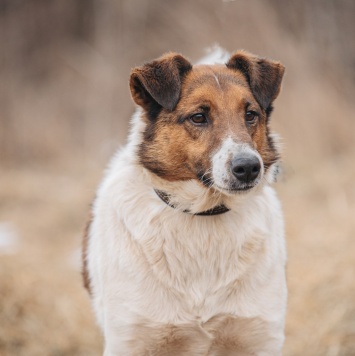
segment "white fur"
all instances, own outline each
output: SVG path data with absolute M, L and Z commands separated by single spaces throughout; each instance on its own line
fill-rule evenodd
M 222 48 L 218 45 L 216 44 L 211 47 L 207 49 L 207 51 L 206 55 L 199 60 L 196 64 L 212 65 L 217 64 L 223 64 L 227 62 L 230 57 L 230 53 Z
M 287 293 L 285 278 L 285 268 L 286 258 L 283 221 L 280 205 L 274 191 L 264 179 L 257 188 L 244 194 L 228 195 L 205 188 L 198 181 L 168 182 L 150 173 L 138 163 L 136 150 L 141 140 L 145 125 L 139 109 L 132 119 L 132 126 L 128 144 L 113 159 L 97 194 L 93 209 L 93 220 L 90 228 L 87 261 L 92 290 L 92 299 L 97 318 L 105 336 L 105 356 L 133 356 L 131 343 L 137 336 L 134 330 L 137 325 L 155 328 L 168 324 L 179 325 L 199 325 L 203 330 L 203 324 L 215 316 L 224 314 L 238 317 L 259 318 L 268 324 L 273 337 L 269 347 L 256 355 L 280 356 L 284 338 L 284 321 Z M 223 203 L 232 210 L 222 215 L 210 216 L 194 216 L 181 211 L 187 209 L 193 212 L 203 211 Z M 228 141 L 214 156 L 214 176 L 223 180 L 223 162 L 218 164 L 218 155 L 235 147 Z M 161 201 L 153 188 L 168 192 L 177 209 L 173 209 Z M 208 61 L 223 57 L 220 53 L 209 57 Z

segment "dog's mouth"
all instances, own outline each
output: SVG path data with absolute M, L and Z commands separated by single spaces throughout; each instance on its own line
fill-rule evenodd
M 228 182 L 227 181 L 225 186 L 222 186 L 216 183 L 213 178 L 212 175 L 208 174 L 198 174 L 197 177 L 200 182 L 201 183 L 207 188 L 216 190 L 222 193 L 228 194 L 229 195 L 242 194 L 252 190 L 254 188 L 260 183 L 260 179 L 258 179 L 249 183 L 241 183 L 237 181 Z
M 251 190 L 256 187 L 257 184 L 246 185 L 234 187 L 222 187 L 218 185 L 217 186 L 215 183 L 213 187 L 220 191 L 224 193 L 231 194 L 240 194 L 245 193 Z

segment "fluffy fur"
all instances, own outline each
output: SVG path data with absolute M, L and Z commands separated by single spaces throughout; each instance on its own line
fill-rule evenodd
M 283 219 L 279 201 L 270 185 L 276 165 L 276 158 L 262 171 L 257 185 L 245 193 L 232 193 L 207 186 L 197 178 L 167 179 L 144 166 L 140 154 L 142 144 L 147 138 L 147 128 L 151 123 L 146 105 L 151 98 L 145 94 L 144 100 L 140 97 L 142 107 L 133 116 L 129 142 L 113 159 L 98 192 L 92 211 L 92 219 L 85 244 L 86 285 L 90 287 L 93 306 L 105 339 L 105 356 L 179 356 L 280 355 L 284 339 L 284 321 L 287 292 L 285 278 L 286 253 L 285 249 Z M 227 161 L 221 156 L 225 152 L 228 157 L 233 150 L 233 145 L 237 145 L 236 152 L 246 145 L 226 135 L 210 155 L 213 175 L 222 179 Z M 195 216 L 182 211 L 202 212 L 219 204 L 225 204 L 231 211 L 217 216 Z M 158 189 L 168 193 L 176 209 L 164 204 L 153 190 Z M 175 94 L 167 102 L 160 92 L 159 100 L 167 105 L 169 112 L 174 110 L 177 98 Z M 236 62 L 245 63 L 247 56 L 243 53 L 230 59 L 229 66 Z M 262 97 L 259 107 L 272 101 L 277 94 L 274 87 L 270 98 Z M 179 61 L 186 69 L 189 65 L 178 56 Z M 183 95 L 186 82 L 181 82 Z M 263 153 L 254 152 L 263 160 Z M 173 70 L 174 77 L 180 75 Z M 242 72 L 248 69 L 244 64 Z M 133 85 L 143 85 L 140 81 Z

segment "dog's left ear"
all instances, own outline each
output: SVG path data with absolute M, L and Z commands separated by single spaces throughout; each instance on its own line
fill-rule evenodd
M 247 80 L 254 96 L 262 108 L 266 110 L 279 94 L 282 80 L 285 68 L 281 63 L 274 61 L 260 58 L 244 51 L 238 51 L 230 58 L 226 65 L 229 69 L 241 71 Z
M 181 85 L 183 78 L 192 67 L 188 60 L 181 55 L 176 53 L 169 53 L 156 60 L 139 67 L 132 70 L 130 80 L 130 87 L 133 99 L 137 104 L 148 110 L 156 103 L 165 108 L 171 111 L 175 108 L 179 100 L 181 92 Z

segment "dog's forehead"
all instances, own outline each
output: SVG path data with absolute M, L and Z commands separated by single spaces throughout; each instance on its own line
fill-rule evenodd
M 213 101 L 218 101 L 223 97 L 223 102 L 233 98 L 233 99 L 237 99 L 238 97 L 247 101 L 254 101 L 254 99 L 246 79 L 241 72 L 229 69 L 224 65 L 195 65 L 185 78 L 182 87 L 182 99 L 205 99 Z M 228 103 L 232 106 L 232 101 Z
M 189 73 L 184 83 L 187 87 L 196 85 L 209 84 L 221 87 L 227 85 L 237 85 L 248 88 L 248 84 L 246 78 L 241 72 L 232 70 L 228 68 L 224 65 L 217 64 L 215 65 L 195 65 Z

